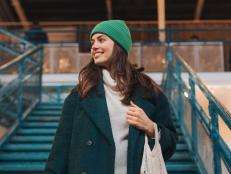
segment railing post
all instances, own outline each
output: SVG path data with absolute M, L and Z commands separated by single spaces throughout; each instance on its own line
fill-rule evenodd
M 189 97 L 190 95 L 191 109 L 191 119 L 192 135 L 192 149 L 194 154 L 194 156 L 197 151 L 197 133 L 198 135 L 197 128 L 197 123 L 195 109 L 196 111 L 195 102 L 196 104 L 195 87 L 195 83 L 192 79 L 192 77 L 189 77 L 190 93 Z
M 41 50 L 40 48 L 39 55 L 40 60 L 39 58 L 40 65 L 39 78 L 39 87 L 38 85 L 39 91 L 39 104 L 42 100 L 42 81 L 43 67 L 43 62 L 44 52 L 44 48 L 42 48 Z
M 172 82 L 172 72 L 173 74 L 172 70 L 172 66 L 171 64 L 172 58 L 173 54 L 172 56 L 172 51 L 170 45 L 168 45 L 166 49 L 166 54 L 167 68 L 167 72 L 166 87 L 168 99 L 169 97 L 171 100 L 171 96 Z
M 181 78 L 182 72 L 182 67 L 180 62 L 178 61 L 176 61 L 177 78 L 178 80 L 177 85 L 178 83 L 178 91 L 177 95 L 178 95 L 177 101 L 178 105 L 178 110 L 177 108 L 178 115 L 180 119 L 181 124 L 183 119 L 184 104 L 182 96 L 183 87 L 182 86 L 182 76 Z
M 23 61 L 19 63 L 18 68 L 19 84 L 19 85 L 17 93 L 18 98 L 17 111 L 17 116 L 20 121 L 22 117 L 23 107 L 23 88 L 24 82 L 23 84 L 24 72 L 24 61 Z
M 56 89 L 57 93 L 56 91 L 57 97 L 57 101 L 55 102 L 61 103 L 61 92 L 62 94 L 61 86 L 57 86 Z
M 166 33 L 166 42 L 169 43 L 172 41 L 172 33 L 171 29 L 165 29 Z
M 211 135 L 213 142 L 213 154 L 214 170 L 214 174 L 222 173 L 221 172 L 221 160 L 219 152 L 218 140 L 219 136 L 218 138 L 218 133 L 216 132 L 219 132 L 218 119 L 218 115 L 214 106 L 213 102 L 211 101 L 209 101 L 209 113 L 211 117 L 212 128 L 211 131 Z

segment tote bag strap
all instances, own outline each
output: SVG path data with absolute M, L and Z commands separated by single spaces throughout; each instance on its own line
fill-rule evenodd
M 149 136 L 145 135 L 145 142 L 144 146 L 146 146 L 146 149 L 154 154 L 156 153 L 154 153 L 158 148 L 159 145 L 160 147 L 159 140 L 159 134 L 158 130 L 157 125 L 158 124 L 154 123 L 155 137 L 155 144 L 152 150 L 150 148 L 148 142 L 148 137 Z

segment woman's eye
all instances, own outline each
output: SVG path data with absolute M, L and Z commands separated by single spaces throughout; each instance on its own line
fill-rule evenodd
M 103 38 L 100 38 L 99 41 L 100 42 L 102 43 L 104 40 Z

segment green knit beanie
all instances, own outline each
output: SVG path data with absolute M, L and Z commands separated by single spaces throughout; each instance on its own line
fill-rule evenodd
M 97 33 L 102 33 L 106 35 L 112 39 L 114 41 L 127 52 L 128 54 L 132 46 L 132 42 L 131 35 L 129 29 L 124 21 L 120 20 L 108 20 L 99 23 L 95 26 L 91 32 L 90 37 L 91 39 L 93 35 Z

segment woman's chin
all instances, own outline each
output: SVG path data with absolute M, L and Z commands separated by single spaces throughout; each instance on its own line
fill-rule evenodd
M 103 65 L 104 63 L 104 61 L 101 61 L 97 59 L 94 59 L 94 63 L 97 65 Z
M 107 68 L 106 63 L 105 62 L 95 61 L 94 62 L 95 64 L 101 67 L 106 68 Z

